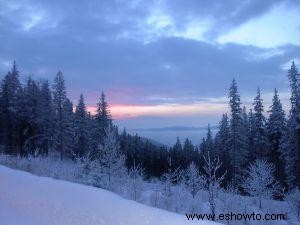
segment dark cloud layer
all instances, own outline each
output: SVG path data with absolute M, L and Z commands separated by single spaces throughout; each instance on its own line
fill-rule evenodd
M 171 97 L 216 97 L 224 95 L 232 78 L 236 77 L 242 89 L 246 92 L 255 92 L 256 87 L 260 86 L 269 92 L 275 87 L 286 89 L 286 77 L 282 65 L 300 56 L 300 47 L 292 44 L 278 47 L 273 55 L 274 50 L 235 44 L 218 44 L 207 41 L 194 40 L 174 35 L 161 35 L 155 36 L 155 29 L 148 24 L 148 18 L 153 15 L 153 11 L 158 8 L 171 18 L 178 29 L 182 29 L 190 19 L 214 18 L 213 26 L 205 32 L 207 37 L 213 38 L 244 23 L 249 20 L 267 13 L 275 5 L 285 3 L 292 7 L 297 6 L 296 1 L 272 0 L 261 1 L 257 0 L 249 1 L 242 1 L 230 0 L 220 6 L 220 1 L 185 1 L 185 5 L 176 0 L 156 1 L 127 1 L 123 0 L 109 1 L 25 1 L 8 1 L 0 0 L 0 71 L 2 76 L 7 71 L 6 64 L 15 58 L 26 75 L 33 73 L 37 77 L 53 79 L 56 72 L 60 69 L 64 72 L 72 98 L 76 98 L 82 92 L 86 93 L 90 102 L 95 101 L 96 93 L 103 89 L 110 93 L 111 98 L 117 103 L 156 103 L 146 98 L 152 96 Z M 149 31 L 154 38 L 149 41 Z

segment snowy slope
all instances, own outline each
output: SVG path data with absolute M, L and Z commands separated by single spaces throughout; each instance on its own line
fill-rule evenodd
M 167 225 L 200 224 L 204 225 L 208 224 L 217 224 L 209 221 L 188 221 L 185 216 L 150 207 L 128 200 L 126 200 L 110 192 L 100 189 L 72 183 L 64 181 L 55 180 L 50 178 L 38 177 L 25 172 L 10 169 L 0 165 L 0 224 L 5 225 L 97 225 L 141 225 L 145 224 L 152 225 Z

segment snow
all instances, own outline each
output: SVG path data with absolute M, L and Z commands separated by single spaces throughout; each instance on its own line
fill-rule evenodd
M 178 225 L 189 224 L 212 225 L 217 223 L 209 221 L 188 221 L 185 216 L 146 206 L 130 200 L 126 200 L 106 190 L 49 178 L 35 176 L 26 172 L 17 171 L 0 165 L 0 224 L 5 225 L 97 225 L 141 225 L 145 224 L 150 225 Z

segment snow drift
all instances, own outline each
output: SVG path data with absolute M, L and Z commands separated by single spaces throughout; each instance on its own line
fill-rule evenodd
M 141 225 L 145 224 L 150 225 L 167 225 L 200 224 L 204 225 L 209 224 L 218 224 L 210 221 L 188 221 L 185 216 L 150 207 L 128 200 L 126 200 L 110 192 L 105 190 L 69 182 L 56 180 L 49 178 L 35 176 L 28 173 L 14 170 L 0 165 L 0 224 L 5 225 L 97 225 Z

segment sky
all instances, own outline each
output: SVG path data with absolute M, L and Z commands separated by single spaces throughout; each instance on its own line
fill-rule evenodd
M 105 92 L 116 124 L 130 128 L 150 128 L 174 126 L 205 126 L 209 123 L 214 125 L 218 123 L 222 113 L 228 111 L 228 90 L 233 77 L 237 80 L 243 104 L 250 108 L 257 88 L 261 88 L 266 110 L 267 112 L 275 88 L 278 88 L 280 96 L 286 108 L 288 107 L 289 90 L 287 76 L 287 70 L 293 60 L 300 66 L 300 0 L 229 0 L 225 1 L 213 0 L 99 0 L 82 1 L 60 0 L 45 0 L 41 1 L 25 0 L 0 0 L 0 78 L 6 74 L 14 59 L 18 64 L 23 80 L 30 75 L 37 79 L 47 79 L 51 81 L 60 69 L 64 74 L 70 98 L 76 105 L 81 92 L 83 93 L 89 109 L 93 110 L 101 91 Z

